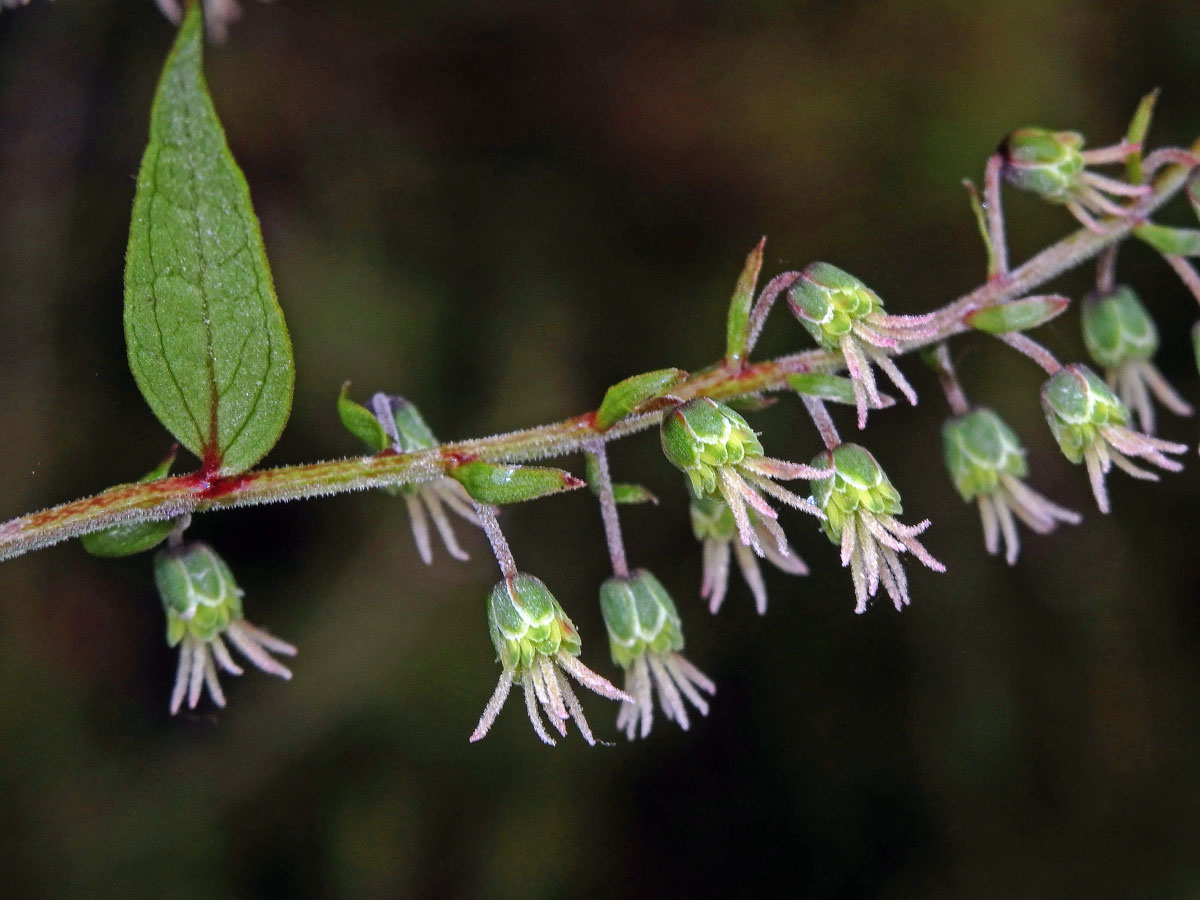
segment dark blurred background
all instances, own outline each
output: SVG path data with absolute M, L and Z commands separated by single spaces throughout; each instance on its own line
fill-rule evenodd
M 167 716 L 175 654 L 167 649 L 148 556 L 101 562 L 72 543 L 0 565 L 0 887 L 3 897 L 1109 897 L 1200 897 L 1200 561 L 1196 552 L 1197 465 L 1157 486 L 1112 477 L 1114 516 L 1096 515 L 1083 472 L 1059 458 L 1038 411 L 1039 370 L 994 341 L 968 337 L 953 346 L 970 394 L 997 407 L 1027 439 L 1034 487 L 1088 514 L 1082 526 L 1028 541 L 1016 569 L 984 554 L 975 510 L 957 500 L 941 468 L 938 429 L 946 411 L 930 375 L 906 361 L 923 404 L 873 416 L 865 437 L 904 494 L 908 518 L 934 518 L 926 543 L 951 574 L 912 569 L 913 607 L 898 615 L 885 600 L 856 618 L 849 577 L 809 518 L 783 514 L 814 575 L 799 581 L 770 571 L 771 611 L 760 619 L 739 580 L 716 619 L 704 610 L 681 482 L 647 434 L 614 448 L 615 476 L 645 481 L 664 502 L 623 515 L 632 558 L 668 583 L 685 615 L 690 657 L 720 684 L 711 714 L 685 733 L 659 719 L 649 741 L 590 749 L 575 734 L 552 751 L 536 742 L 515 694 L 484 743 L 465 741 L 498 677 L 482 608 L 497 573 L 480 535 L 460 529 L 473 560 L 420 565 L 401 502 L 379 493 L 205 516 L 191 530 L 226 555 L 246 592 L 247 615 L 301 646 L 290 685 L 256 673 L 225 679 L 228 711 Z M 1151 143 L 1190 143 L 1199 133 L 1200 18 L 1193 2 L 682 2 L 282 0 L 252 4 L 207 65 L 213 96 L 254 194 L 299 370 L 293 416 L 270 465 L 358 453 L 334 414 L 340 383 L 406 394 L 443 438 L 463 438 L 555 420 L 594 407 L 610 382 L 659 366 L 703 367 L 723 350 L 725 304 L 747 250 L 767 234 L 767 275 L 825 258 L 858 274 L 898 312 L 925 311 L 976 285 L 984 258 L 962 188 L 1008 129 L 1033 124 L 1080 129 L 1097 145 L 1117 138 L 1143 92 L 1164 89 Z M 123 248 L 154 83 L 173 33 L 149 0 L 36 0 L 0 22 L 0 519 L 80 496 L 148 471 L 169 445 L 125 368 L 121 315 Z M 521 567 L 545 579 L 581 628 L 586 662 L 615 678 L 594 596 L 607 567 L 595 504 L 582 492 L 505 511 L 504 522 Z M 1186 336 L 1197 306 L 1151 253 L 1128 249 L 1120 273 L 1143 291 L 1164 332 L 1160 366 L 1195 402 L 1198 383 Z M 1074 228 L 1065 211 L 1009 195 L 1010 240 L 1018 260 Z M 819 443 L 795 401 L 754 416 L 769 453 L 807 460 Z M 763 339 L 764 354 L 807 347 L 807 335 L 781 311 Z M 1039 335 L 1068 360 L 1083 353 L 1073 312 Z M 614 706 L 589 695 L 583 699 L 596 731 L 614 739 Z M 1165 435 L 1195 444 L 1196 425 L 1164 415 Z M 1089 284 L 1083 271 L 1055 285 L 1077 295 Z

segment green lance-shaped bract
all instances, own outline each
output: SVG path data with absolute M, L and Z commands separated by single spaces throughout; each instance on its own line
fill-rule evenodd
M 664 416 L 660 431 L 663 450 L 668 459 L 688 476 L 695 494 L 700 497 L 716 496 L 718 490 L 718 469 L 734 466 L 751 457 L 762 457 L 763 449 L 755 433 L 743 417 L 728 407 L 702 396 L 677 407 Z
M 1082 327 L 1084 340 L 1090 356 L 1099 365 L 1107 369 L 1113 369 L 1131 361 L 1150 360 L 1158 349 L 1159 337 L 1155 324 L 1136 293 L 1128 286 L 1121 285 L 1108 292 L 1092 292 L 1085 297 L 1082 308 Z
M 831 264 L 819 262 L 806 267 L 789 291 L 789 304 L 803 325 L 819 345 L 826 349 L 837 350 L 843 337 L 851 333 L 854 323 L 883 310 L 883 302 L 879 296 L 856 277 Z
M 871 453 L 857 444 L 844 443 L 831 450 L 824 451 L 813 459 L 812 466 L 823 470 L 834 469 L 833 477 L 812 481 L 813 500 L 826 516 L 821 527 L 834 544 L 841 544 L 843 525 L 847 517 L 855 515 L 861 509 L 875 515 L 894 516 L 903 513 L 900 495 Z
M 990 494 L 998 491 L 1002 473 L 1023 479 L 1028 473 L 1024 449 L 1014 431 L 993 410 L 980 408 L 945 423 L 942 433 L 943 448 L 945 461 L 955 487 L 964 500 L 970 500 L 981 494 Z
M 1005 176 L 1009 182 L 1020 189 L 1035 193 L 1048 200 L 1067 202 L 1079 188 L 1081 176 L 1086 166 L 1082 153 L 1084 139 L 1081 134 L 1070 131 L 1054 131 L 1042 128 L 1024 128 L 1010 133 L 1002 147 L 1006 162 Z
M 537 656 L 556 657 L 561 649 L 572 656 L 579 656 L 581 644 L 577 630 L 556 599 L 540 579 L 526 574 L 519 574 L 500 582 L 492 589 L 488 603 L 488 623 L 491 638 L 503 667 L 519 677 L 533 665 Z
M 187 634 L 204 644 L 226 631 L 232 621 L 242 618 L 242 593 L 229 567 L 207 544 L 193 542 L 181 547 L 164 549 L 155 558 L 155 579 L 167 618 L 167 637 L 170 647 L 176 647 Z
M 682 650 L 684 646 L 679 614 L 668 592 L 655 576 L 643 569 L 637 569 L 628 577 L 614 577 L 605 581 L 600 590 L 600 604 L 608 634 L 613 661 L 627 670 L 637 658 L 648 652 L 663 653 Z
M 1064 368 L 1047 380 L 1042 389 L 1042 401 L 1048 424 L 1064 455 L 1073 463 L 1082 463 L 1086 450 L 1103 440 L 1097 431 L 1104 426 L 1124 426 L 1129 418 L 1127 409 L 1102 379 L 1086 366 L 1072 365 Z

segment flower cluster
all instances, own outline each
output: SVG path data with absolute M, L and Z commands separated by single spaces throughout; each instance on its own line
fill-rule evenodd
M 686 731 L 690 724 L 684 697 L 703 715 L 707 715 L 709 705 L 701 693 L 716 694 L 714 683 L 681 654 L 684 644 L 679 616 L 671 597 L 659 581 L 648 571 L 639 569 L 624 577 L 617 576 L 605 581 L 600 590 L 600 603 L 610 642 L 612 658 L 626 673 L 625 690 L 629 697 L 618 714 L 617 725 L 631 740 L 638 732 L 644 739 L 651 730 L 653 711 L 652 692 L 657 689 L 659 702 L 665 716 Z
M 241 675 L 243 670 L 233 659 L 223 640 L 228 640 L 246 659 L 263 671 L 285 679 L 291 679 L 291 671 L 270 655 L 295 656 L 296 648 L 246 621 L 243 616 L 242 592 L 225 562 L 207 544 L 192 542 L 160 551 L 155 560 L 155 578 L 167 619 L 167 640 L 171 647 L 180 646 L 179 662 L 170 703 L 171 714 L 178 713 L 185 699 L 189 708 L 195 709 L 204 688 L 218 707 L 225 707 L 225 698 L 218 679 L 217 666 L 232 675 Z
M 879 408 L 886 404 L 877 389 L 871 364 L 877 365 L 914 406 L 917 402 L 917 394 L 889 355 L 906 342 L 928 338 L 935 333 L 932 315 L 912 316 L 895 316 L 884 313 L 882 299 L 856 277 L 828 263 L 818 262 L 805 267 L 788 291 L 788 302 L 792 311 L 821 347 L 842 352 L 853 386 L 860 430 L 865 427 L 868 408 Z
M 578 660 L 581 644 L 577 630 L 545 584 L 534 576 L 519 573 L 501 581 L 492 589 L 488 603 L 488 622 L 491 638 L 502 667 L 501 677 L 470 740 L 478 741 L 486 735 L 505 702 L 514 681 L 519 681 L 524 691 L 527 714 L 536 733 L 544 742 L 552 746 L 556 743 L 546 729 L 538 712 L 538 705 L 557 733 L 565 737 L 568 719 L 573 719 L 586 741 L 594 746 L 595 740 L 576 695 L 563 673 L 567 673 L 581 685 L 609 699 L 634 702 L 632 698 Z
M 1140 150 L 1140 145 L 1123 142 L 1109 147 L 1090 150 L 1083 150 L 1084 138 L 1079 133 L 1026 127 L 1011 133 L 1000 147 L 1004 178 L 1017 188 L 1037 194 L 1048 201 L 1065 205 L 1081 224 L 1098 234 L 1105 231 L 1093 216 L 1125 216 L 1129 211 L 1114 201 L 1112 197 L 1140 197 L 1149 191 L 1149 187 L 1130 184 L 1089 171 L 1088 166 L 1121 163 Z
M 1055 529 L 1060 521 L 1077 525 L 1081 518 L 1077 513 L 1055 504 L 1027 486 L 1022 479 L 1028 474 L 1024 448 L 1011 428 L 992 409 L 980 408 L 945 422 L 942 433 L 944 458 L 955 487 L 965 501 L 976 500 L 983 526 L 986 550 L 993 555 L 999 554 L 1001 534 L 1004 540 L 1006 562 L 1015 565 L 1020 545 L 1015 520 L 1018 519 L 1036 533 L 1045 534 Z
M 844 443 L 818 455 L 812 465 L 825 476 L 813 482 L 813 499 L 825 515 L 822 527 L 830 541 L 840 547 L 842 565 L 850 567 L 856 595 L 856 614 L 865 612 L 869 598 L 874 597 L 881 582 L 898 610 L 909 603 L 907 576 L 897 554 L 909 552 L 933 571 L 944 572 L 945 568 L 916 538 L 929 527 L 929 519 L 908 527 L 894 518 L 902 513 L 901 497 L 873 456 L 864 448 L 856 444 Z
M 1164 470 L 1174 472 L 1182 469 L 1182 464 L 1164 454 L 1181 454 L 1188 448 L 1184 445 L 1159 439 L 1126 428 L 1129 412 L 1103 380 L 1087 367 L 1079 364 L 1066 366 L 1046 381 L 1041 392 L 1042 404 L 1050 429 L 1064 454 L 1072 463 L 1085 463 L 1099 510 L 1106 513 L 1110 510 L 1105 477 L 1114 465 L 1136 478 L 1144 480 L 1158 480 L 1158 475 L 1133 463 L 1129 457 L 1139 457 Z
M 1105 369 L 1105 380 L 1135 417 L 1141 430 L 1148 435 L 1155 432 L 1155 411 L 1150 394 L 1176 415 L 1189 416 L 1193 410 L 1170 385 L 1151 361 L 1159 346 L 1159 335 L 1153 320 L 1134 291 L 1128 286 L 1120 285 L 1109 291 L 1089 293 L 1084 299 L 1082 307 L 1082 330 L 1085 343 L 1092 360 Z

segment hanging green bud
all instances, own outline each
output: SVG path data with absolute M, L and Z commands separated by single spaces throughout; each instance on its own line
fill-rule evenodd
M 1123 426 L 1128 422 L 1128 411 L 1103 380 L 1083 364 L 1065 367 L 1045 382 L 1042 389 L 1042 401 L 1049 426 L 1064 455 L 1072 462 L 1077 464 L 1083 461 L 1084 451 L 1099 440 L 1097 431 L 1102 425 Z
M 502 505 L 531 500 L 584 486 L 585 482 L 558 468 L 496 464 L 477 460 L 456 466 L 448 473 L 464 487 L 472 499 L 484 505 Z
M 999 334 L 1031 330 L 1052 320 L 1068 308 L 1071 299 L 1058 295 L 1045 295 L 1031 297 L 979 309 L 965 318 L 966 324 L 972 328 L 988 333 Z
M 595 417 L 595 427 L 603 432 L 648 402 L 660 396 L 686 379 L 688 373 L 676 368 L 666 368 L 629 377 L 611 386 L 606 393 Z
M 927 519 L 914 526 L 904 525 L 895 518 L 902 510 L 900 496 L 876 460 L 866 449 L 854 444 L 842 444 L 818 455 L 813 462 L 813 468 L 829 475 L 812 483 L 813 499 L 826 516 L 822 526 L 828 538 L 841 549 L 841 564 L 851 569 L 856 598 L 856 613 L 865 612 L 869 598 L 874 597 L 881 582 L 898 610 L 909 603 L 907 576 L 897 554 L 908 551 L 931 570 L 944 572 L 944 568 L 916 538 L 930 526 Z
M 1042 389 L 1042 403 L 1047 421 L 1063 453 L 1072 463 L 1086 463 L 1094 495 L 1101 512 L 1109 512 L 1105 477 L 1114 464 L 1134 477 L 1146 480 L 1158 480 L 1157 474 L 1135 465 L 1128 457 L 1139 457 L 1167 471 L 1180 471 L 1181 464 L 1163 454 L 1185 452 L 1185 445 L 1161 440 L 1125 427 L 1130 417 L 1127 408 L 1098 376 L 1084 365 L 1069 365 L 1047 380 Z
M 169 519 L 164 521 L 123 523 L 97 532 L 81 536 L 80 541 L 85 550 L 92 555 L 104 558 L 122 557 L 150 550 L 162 543 L 179 525 L 179 519 Z M 140 479 L 138 483 L 148 483 L 167 477 L 176 458 L 178 445 L 174 445 L 165 459 L 156 467 Z
M 1114 368 L 1132 360 L 1148 360 L 1155 354 L 1159 345 L 1159 336 L 1155 324 L 1135 292 L 1128 286 L 1121 285 L 1108 292 L 1092 292 L 1085 296 L 1082 308 L 1082 327 L 1084 342 L 1093 361 L 1106 368 Z
M 632 740 L 639 728 L 643 738 L 649 733 L 653 715 L 652 694 L 657 687 L 660 704 L 668 719 L 675 720 L 685 731 L 690 725 L 684 697 L 702 714 L 707 715 L 709 705 L 700 692 L 715 693 L 714 683 L 681 655 L 684 644 L 678 612 L 666 589 L 650 572 L 640 569 L 627 576 L 608 579 L 600 589 L 600 602 L 614 661 L 626 671 L 626 692 L 633 700 L 622 705 L 616 725 Z
M 633 700 L 577 659 L 581 646 L 578 631 L 544 583 L 535 577 L 519 573 L 496 584 L 489 596 L 487 614 L 490 635 L 502 666 L 501 677 L 470 740 L 474 742 L 486 735 L 503 705 L 514 681 L 519 681 L 524 691 L 527 713 L 536 733 L 547 744 L 554 745 L 555 741 L 546 730 L 537 706 L 560 734 L 565 736 L 567 719 L 573 719 L 589 745 L 595 741 L 577 698 L 563 673 L 567 673 L 582 685 L 610 699 Z
M 834 350 L 839 348 L 841 338 L 851 332 L 853 323 L 883 309 L 883 303 L 879 296 L 856 277 L 833 265 L 818 261 L 806 267 L 788 292 L 789 304 L 801 322 L 821 347 Z
M 1035 193 L 1047 199 L 1065 201 L 1079 185 L 1081 175 L 1085 167 L 1082 151 L 1084 139 L 1080 133 L 1069 131 L 1056 131 L 1040 128 L 1025 128 L 1012 132 L 1000 147 L 1005 159 L 1005 176 L 1009 182 L 1020 189 Z
M 668 412 L 662 420 L 660 432 L 663 450 L 669 461 L 687 475 L 697 496 L 711 496 L 718 492 L 718 469 L 735 466 L 748 457 L 762 457 L 763 449 L 755 434 L 743 417 L 723 404 L 701 397 L 690 401 Z
M 1028 473 L 1024 449 L 1014 431 L 990 409 L 982 408 L 946 422 L 942 432 L 944 457 L 954 485 L 964 500 L 970 500 L 982 493 L 993 493 L 998 489 L 1001 475 L 1006 474 L 1016 477 L 1025 477 Z
M 628 577 L 614 577 L 605 581 L 600 590 L 600 605 L 610 641 L 610 648 L 614 662 L 627 670 L 637 657 L 649 651 L 661 653 L 683 649 L 683 640 L 678 612 L 669 594 L 659 581 L 649 571 L 638 569 Z
M 171 647 L 180 646 L 180 658 L 170 705 L 173 714 L 179 711 L 186 695 L 189 708 L 195 708 L 205 687 L 216 706 L 224 707 L 225 699 L 218 680 L 217 667 L 236 676 L 242 674 L 242 669 L 233 659 L 223 641 L 228 640 L 252 663 L 265 672 L 290 680 L 292 673 L 269 654 L 296 655 L 296 648 L 244 620 L 241 592 L 226 562 L 204 543 L 192 542 L 161 550 L 155 560 L 155 580 L 167 618 L 167 640 Z
M 843 443 L 833 450 L 824 451 L 812 460 L 813 467 L 822 470 L 833 470 L 834 476 L 813 482 L 813 499 L 826 516 L 821 527 L 834 544 L 841 543 L 844 521 L 862 508 L 874 514 L 893 516 L 902 513 L 901 497 L 871 453 L 857 444 Z

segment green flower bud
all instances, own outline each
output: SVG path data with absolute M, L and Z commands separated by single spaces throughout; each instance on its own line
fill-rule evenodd
M 743 418 L 727 406 L 702 397 L 690 401 L 668 412 L 663 418 L 660 433 L 663 450 L 668 459 L 688 476 L 695 496 L 711 496 L 717 492 L 717 469 L 727 466 L 735 466 L 747 457 L 763 456 L 763 449 L 754 432 Z
M 1148 312 L 1132 289 L 1122 285 L 1107 293 L 1090 292 L 1084 299 L 1082 311 L 1082 327 L 1084 340 L 1090 356 L 1097 364 L 1106 368 L 1115 368 L 1129 361 L 1150 359 L 1158 349 L 1159 341 L 1158 331 Z
M 833 469 L 835 473 L 832 477 L 812 481 L 813 500 L 827 517 L 821 524 L 827 536 L 836 544 L 841 542 L 843 524 L 847 517 L 855 515 L 861 509 L 873 514 L 895 516 L 902 512 L 900 496 L 873 456 L 864 447 L 844 442 L 832 451 L 826 450 L 813 459 L 812 466 L 824 470 Z
M 538 654 L 554 658 L 561 648 L 574 657 L 580 653 L 581 645 L 577 630 L 542 580 L 526 574 L 518 574 L 500 582 L 492 589 L 488 604 L 488 621 L 491 638 L 504 668 L 517 670 L 518 675 L 533 664 Z
M 155 557 L 155 579 L 168 620 L 167 637 L 169 645 L 175 647 L 188 634 L 205 644 L 226 630 L 231 621 L 242 618 L 242 593 L 226 563 L 207 544 L 193 542 L 176 548 L 166 548 Z
M 882 310 L 882 300 L 860 280 L 837 267 L 827 263 L 817 262 L 806 267 L 788 292 L 789 306 L 817 343 L 827 349 L 838 349 L 841 338 L 850 332 L 855 321 Z
M 682 650 L 684 644 L 680 626 L 680 619 L 674 603 L 663 585 L 648 571 L 639 568 L 626 578 L 616 577 L 608 579 L 600 588 L 600 603 L 609 638 L 612 657 L 617 664 L 626 669 L 640 656 L 648 652 L 663 653 Z
M 1042 401 L 1048 424 L 1064 455 L 1073 463 L 1080 463 L 1087 448 L 1098 440 L 1097 429 L 1104 425 L 1124 426 L 1128 420 L 1128 413 L 1125 407 L 1104 382 L 1085 365 L 1071 365 L 1064 368 L 1045 382 L 1042 389 Z
M 693 532 L 696 539 L 702 542 L 707 540 L 728 541 L 732 540 L 736 533 L 736 524 L 732 512 L 727 503 L 719 498 L 692 498 L 690 506 L 690 515 Z
M 944 458 L 955 487 L 964 500 L 969 500 L 980 494 L 994 493 L 999 485 L 999 476 L 1004 473 L 1023 478 L 1028 472 L 1024 456 L 1024 450 L 1016 434 L 991 409 L 977 409 L 961 417 L 947 421 L 942 430 Z
M 1065 131 L 1058 132 L 1039 128 L 1027 128 L 1015 131 L 1007 137 L 1001 149 L 1006 161 L 1005 176 L 1010 183 L 1017 187 L 1037 194 L 1047 199 L 1065 202 L 1079 185 L 1079 178 L 1085 166 L 1082 154 L 1083 136 L 1075 132 Z

